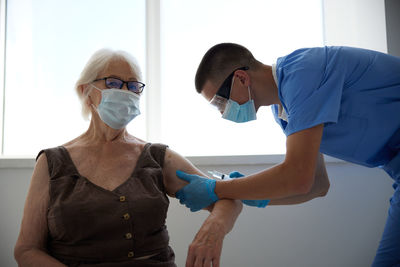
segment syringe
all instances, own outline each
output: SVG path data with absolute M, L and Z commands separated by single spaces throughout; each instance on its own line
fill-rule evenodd
M 212 175 L 212 177 L 219 179 L 230 179 L 229 175 L 225 174 L 215 170 L 211 171 L 208 171 L 208 173 Z

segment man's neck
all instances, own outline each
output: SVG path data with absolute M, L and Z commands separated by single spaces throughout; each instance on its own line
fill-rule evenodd
M 264 106 L 268 106 L 274 104 L 281 104 L 278 93 L 278 88 L 273 76 L 272 71 L 272 67 L 268 65 L 263 65 L 260 69 L 254 73 L 252 88 L 254 90 L 255 96 L 256 107 Z

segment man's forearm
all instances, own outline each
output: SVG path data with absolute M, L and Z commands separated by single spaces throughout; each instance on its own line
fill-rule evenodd
M 313 185 L 319 150 L 323 129 L 323 124 L 299 131 L 288 136 L 286 142 L 286 153 L 284 162 L 268 169 L 241 179 L 235 179 L 227 181 L 217 181 L 214 191 L 219 198 L 259 200 L 260 199 L 281 199 L 309 193 Z
M 329 189 L 330 184 L 326 169 L 324 160 L 323 155 L 319 152 L 315 174 L 314 184 L 313 185 L 310 192 L 306 194 L 299 195 L 280 199 L 274 199 L 269 202 L 269 205 L 287 205 L 298 204 L 303 203 L 318 197 L 322 197 L 326 195 Z
M 250 175 L 240 179 L 234 179 L 226 181 L 217 181 L 216 183 L 215 192 L 220 199 L 226 198 L 227 199 L 252 199 L 256 200 L 263 199 L 280 199 L 294 196 L 300 194 L 294 179 L 296 176 L 296 170 L 291 170 L 282 163 L 271 168 L 252 175 Z
M 300 195 L 284 198 L 280 199 L 276 199 L 270 200 L 269 204 L 267 205 L 287 205 L 300 204 L 308 201 L 318 197 L 322 197 L 326 195 L 325 194 L 321 192 L 313 190 L 311 190 L 311 192 L 307 194 Z

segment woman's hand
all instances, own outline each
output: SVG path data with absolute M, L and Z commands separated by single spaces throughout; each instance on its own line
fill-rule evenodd
M 196 267 L 200 266 L 209 267 L 219 267 L 220 257 L 222 249 L 223 240 L 226 234 L 232 230 L 234 224 L 242 209 L 242 204 L 240 200 L 234 200 L 222 199 L 205 208 L 211 213 L 201 227 L 189 247 L 186 267 Z M 186 159 L 170 149 L 167 149 L 165 158 L 163 171 L 164 177 L 164 183 L 168 195 L 174 198 L 176 192 L 189 183 L 176 177 L 176 171 L 181 170 L 187 173 L 202 176 L 206 176 Z
M 189 247 L 188 252 L 186 263 L 186 267 L 215 267 L 220 266 L 220 257 L 222 249 L 223 241 L 227 231 L 221 221 L 217 218 L 211 214 L 205 221 L 192 242 Z
M 190 245 L 188 250 L 188 254 L 186 263 L 186 267 L 220 267 L 220 259 L 224 237 L 231 231 L 237 218 L 241 211 L 243 206 L 240 200 L 224 200 L 226 199 L 218 201 L 211 206 L 207 208 L 210 212 L 210 214 L 203 224 Z

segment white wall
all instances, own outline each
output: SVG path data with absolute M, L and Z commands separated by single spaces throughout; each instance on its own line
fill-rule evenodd
M 395 56 L 400 57 L 400 34 L 399 30 L 400 26 L 400 1 L 396 0 L 385 0 L 386 25 L 388 53 Z
M 374 256 L 384 225 L 390 196 L 393 192 L 391 187 L 392 181 L 382 170 L 367 168 L 345 163 L 328 163 L 328 171 L 331 181 L 330 193 L 324 198 L 320 198 L 304 204 L 293 206 L 278 206 L 261 209 L 245 207 L 236 223 L 234 230 L 226 237 L 222 255 L 222 267 L 265 267 L 294 266 L 303 267 L 321 266 L 325 267 L 350 266 L 369 266 Z M 17 266 L 13 259 L 13 248 L 18 234 L 23 208 L 32 168 L 5 168 L 0 166 L 0 266 L 5 267 Z M 208 212 L 192 213 L 172 198 L 168 215 L 167 224 L 171 239 L 171 246 L 175 249 L 177 266 L 184 266 L 187 248 Z M 232 166 L 198 166 L 204 171 L 215 169 L 226 171 L 234 169 L 248 174 L 272 165 Z
M 18 233 L 23 211 L 24 203 L 28 189 L 30 179 L 33 169 L 31 168 L 0 168 L 0 266 L 4 267 L 13 266 L 17 266 L 13 258 L 13 249 Z
M 384 0 L 323 0 L 324 10 L 325 45 L 339 45 L 360 47 L 379 51 L 383 52 L 387 52 L 386 30 L 385 9 Z

